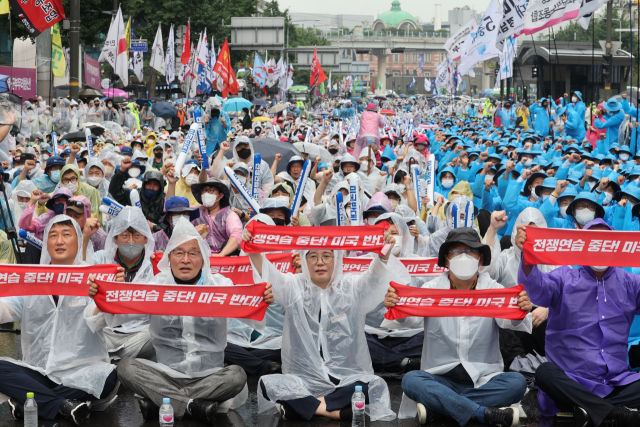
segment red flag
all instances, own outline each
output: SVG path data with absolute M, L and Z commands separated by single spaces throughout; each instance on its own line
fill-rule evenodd
M 394 282 L 390 282 L 390 286 L 396 290 L 398 298 L 396 306 L 389 309 L 385 315 L 385 319 L 392 320 L 415 316 L 422 317 L 482 317 L 501 318 L 513 320 L 523 320 L 528 312 L 521 310 L 518 304 L 518 294 L 524 290 L 523 285 L 507 288 L 476 290 L 426 289 L 400 285 Z
M 223 93 L 223 97 L 226 97 L 228 93 L 236 94 L 240 89 L 230 62 L 230 53 L 227 40 L 225 39 L 224 43 L 218 55 L 216 63 L 214 66 L 213 71 L 219 75 L 223 83 L 223 87 L 217 89 Z
M 188 23 L 185 38 L 183 42 L 181 58 L 181 63 L 184 65 L 188 64 L 191 56 L 190 30 L 190 23 Z
M 61 0 L 40 0 L 36 1 L 14 0 L 10 0 L 11 9 L 17 15 L 20 22 L 31 37 L 36 37 L 44 31 L 52 26 L 59 21 L 65 19 L 65 14 L 62 2 Z
M 328 79 L 324 72 L 318 60 L 317 55 L 317 50 L 314 46 L 314 54 L 311 66 L 310 83 L 310 88 L 314 88 L 326 80 Z

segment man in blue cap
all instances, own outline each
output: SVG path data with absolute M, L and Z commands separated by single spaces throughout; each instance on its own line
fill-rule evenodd
M 45 193 L 52 193 L 60 181 L 60 171 L 65 166 L 65 162 L 63 158 L 58 156 L 52 156 L 47 160 L 45 168 L 45 174 L 32 180 L 38 189 Z M 12 183 L 16 185 L 20 182 L 20 176 L 17 176 Z

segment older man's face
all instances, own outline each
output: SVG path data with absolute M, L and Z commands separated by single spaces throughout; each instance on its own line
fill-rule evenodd
M 197 240 L 193 239 L 175 248 L 170 254 L 170 264 L 174 277 L 183 281 L 188 281 L 194 279 L 202 269 L 204 262 L 203 255 L 197 242 Z

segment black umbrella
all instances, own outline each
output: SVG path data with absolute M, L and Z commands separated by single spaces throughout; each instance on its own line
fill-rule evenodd
M 112 98 L 112 101 L 117 104 L 129 103 L 129 99 L 122 96 L 116 96 Z
M 65 140 L 69 142 L 75 142 L 86 141 L 85 131 L 77 131 L 75 132 L 67 133 L 61 137 L 61 140 Z
M 294 147 L 292 143 L 286 142 L 271 138 L 252 138 L 251 140 L 255 152 L 260 154 L 263 161 L 270 165 L 272 164 L 275 158 L 276 154 L 282 154 L 282 159 L 278 162 L 277 173 L 285 171 L 287 164 L 291 157 L 296 156 L 301 156 L 300 152 Z M 233 153 L 230 149 L 225 155 L 226 158 L 231 159 L 233 158 Z
M 386 101 L 387 99 L 386 97 L 382 96 L 375 96 L 374 99 L 379 100 L 381 100 Z
M 141 107 L 145 106 L 143 105 L 147 105 L 151 102 L 149 100 L 143 99 L 136 99 L 135 102 L 137 104 Z
M 158 117 L 165 118 L 171 118 L 177 115 L 177 110 L 173 104 L 169 102 L 158 102 L 153 105 L 152 113 Z
M 263 98 L 256 98 L 251 102 L 255 105 L 264 105 L 264 106 L 268 105 L 267 101 Z
M 359 97 L 351 97 L 351 101 L 357 103 L 361 103 L 363 102 L 361 98 Z

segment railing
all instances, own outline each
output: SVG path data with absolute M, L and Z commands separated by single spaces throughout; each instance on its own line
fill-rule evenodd
M 332 40 L 343 40 L 347 41 L 356 40 L 387 39 L 399 37 L 406 38 L 436 38 L 445 40 L 449 38 L 449 32 L 420 32 L 398 31 L 379 31 L 375 32 L 371 31 L 366 31 L 361 35 L 343 34 L 332 32 L 323 32 L 321 35 L 326 38 Z

